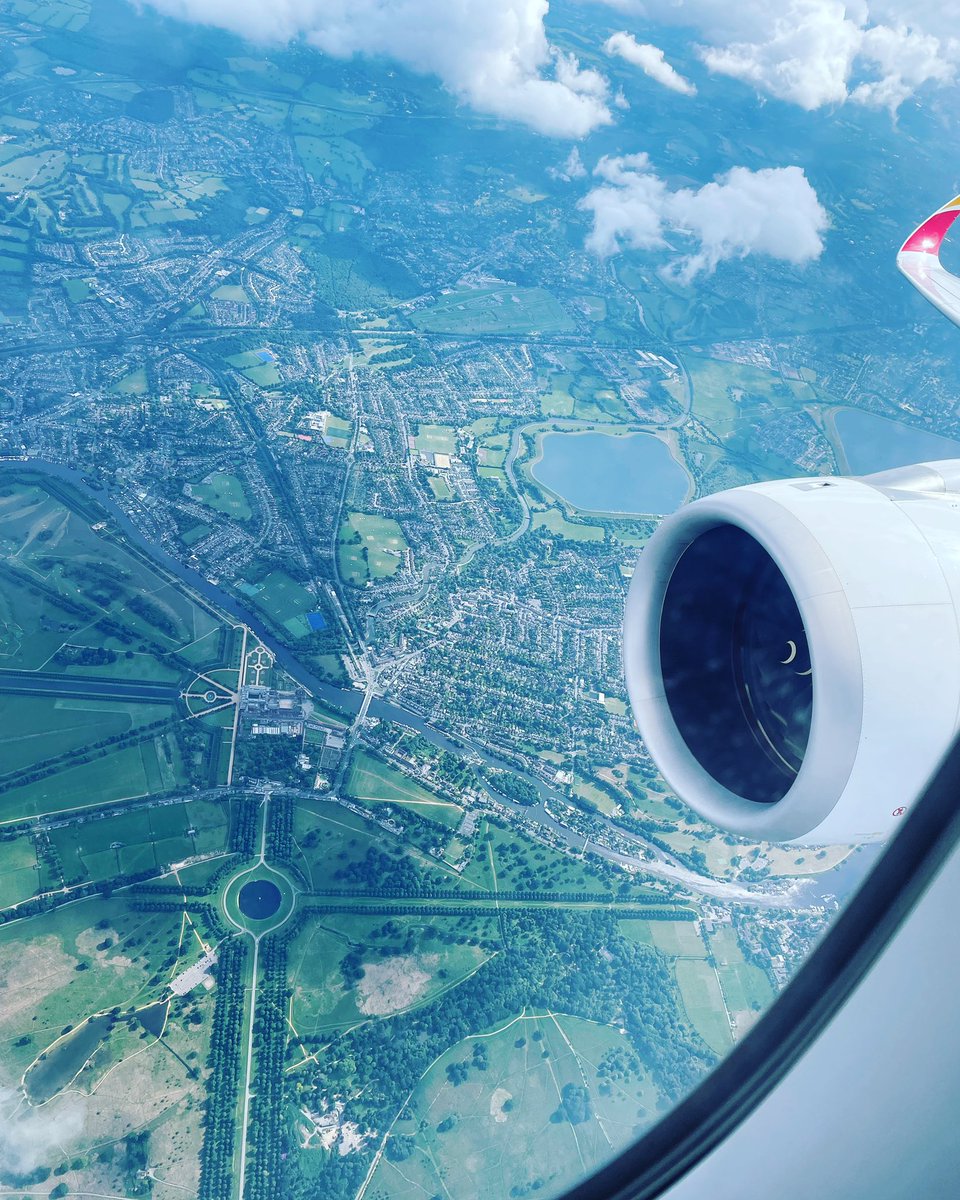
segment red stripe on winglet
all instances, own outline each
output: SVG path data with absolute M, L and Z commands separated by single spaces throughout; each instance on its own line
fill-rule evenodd
M 960 209 L 955 209 L 948 211 L 941 211 L 934 214 L 917 229 L 902 246 L 902 251 L 912 251 L 928 253 L 936 256 L 947 232 L 960 213 Z

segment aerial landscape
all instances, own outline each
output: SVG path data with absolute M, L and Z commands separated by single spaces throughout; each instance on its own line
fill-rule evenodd
M 623 601 L 639 552 L 663 515 L 721 488 L 784 476 L 859 473 L 958 453 L 960 351 L 892 267 L 899 241 L 958 185 L 925 128 L 956 132 L 948 89 L 901 104 L 798 105 L 705 67 L 687 30 L 649 25 L 681 76 L 662 85 L 616 50 L 626 14 L 599 4 L 553 4 L 547 21 L 557 73 L 594 123 L 562 130 L 398 56 L 330 52 L 320 36 L 246 40 L 247 28 L 219 29 L 116 0 L 9 0 L 0 18 L 0 1196 L 445 1199 L 554 1195 L 621 1151 L 689 1091 L 771 1004 L 863 873 L 870 850 L 763 845 L 720 833 L 671 795 L 634 731 L 619 656 Z M 787 236 L 710 235 L 695 205 L 747 180 L 761 186 Z M 661 223 L 648 237 L 629 221 L 655 195 Z

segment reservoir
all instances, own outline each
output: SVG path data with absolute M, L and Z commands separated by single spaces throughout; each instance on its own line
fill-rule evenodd
M 688 491 L 687 476 L 664 442 L 649 434 L 639 433 L 621 436 L 593 432 L 581 433 L 550 433 L 542 436 L 541 457 L 531 467 L 535 479 L 575 508 L 590 512 L 625 514 L 666 514 L 674 511 L 683 503 Z
M 920 462 L 960 457 L 960 442 L 871 413 L 853 409 L 842 409 L 832 416 L 850 471 L 855 474 L 865 474 Z
M 255 880 L 244 885 L 239 892 L 238 902 L 241 912 L 246 916 L 255 920 L 263 920 L 272 916 L 277 912 L 282 899 L 280 890 L 275 884 L 268 880 Z

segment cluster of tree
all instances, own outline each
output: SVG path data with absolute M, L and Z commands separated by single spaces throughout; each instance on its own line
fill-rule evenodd
M 572 1125 L 584 1123 L 592 1117 L 592 1111 L 589 1090 L 584 1086 L 567 1082 L 561 1090 L 561 1105 L 551 1119 L 558 1121 L 565 1119 Z
M 154 1181 L 146 1174 L 149 1158 L 150 1132 L 147 1128 L 125 1138 L 123 1144 L 123 1154 L 117 1162 L 123 1174 L 125 1194 L 129 1196 L 141 1196 L 150 1195 Z
M 270 857 L 282 861 L 289 861 L 293 851 L 293 825 L 294 803 L 292 796 L 276 795 L 271 797 L 267 835 Z
M 244 974 L 247 949 L 245 942 L 233 937 L 219 947 L 217 969 L 217 990 L 208 1060 L 209 1074 L 204 1109 L 198 1200 L 222 1200 L 232 1194 L 235 1134 L 243 1049 L 238 1033 L 242 1025 L 244 1005 Z
M 372 915 L 411 916 L 478 917 L 478 904 L 467 901 L 465 895 L 458 898 L 467 902 L 456 905 L 431 906 L 427 904 L 414 904 L 364 905 L 363 911 Z M 620 918 L 675 921 L 680 920 L 696 920 L 696 913 L 687 907 L 672 906 L 668 903 L 661 905 L 652 902 L 650 906 L 642 905 L 618 908 L 615 914 Z M 357 910 L 353 905 L 314 905 L 300 911 L 321 915 L 354 914 Z M 541 908 L 532 902 L 522 910 L 526 913 L 539 913 L 551 911 L 553 905 L 545 900 Z
M 634 1052 L 645 1063 L 664 1097 L 670 1101 L 685 1093 L 714 1061 L 714 1056 L 682 1018 L 674 979 L 662 954 L 647 945 L 631 943 L 621 935 L 616 916 L 610 912 L 551 909 L 540 912 L 503 912 L 505 949 L 457 986 L 418 1009 L 357 1027 L 341 1036 L 339 1062 L 350 1064 L 350 1079 L 331 1079 L 329 1062 L 316 1077 L 317 1098 L 334 1088 L 350 1095 L 345 1116 L 365 1127 L 384 1127 L 401 1108 L 417 1080 L 444 1049 L 533 1005 L 602 1022 L 623 1021 Z M 343 1189 L 344 1174 L 323 1167 L 311 1183 L 316 1193 L 335 1200 L 348 1195 Z M 603 946 L 609 953 L 599 956 L 596 947 Z
M 284 1184 L 287 1124 L 285 1118 L 285 1057 L 288 1029 L 286 1019 L 291 994 L 287 974 L 287 938 L 282 935 L 262 939 L 260 946 L 260 968 L 261 976 L 256 1015 L 255 1033 L 257 1072 L 257 1088 L 252 1104 L 249 1132 L 250 1158 L 245 1189 L 246 1200 L 273 1200 L 286 1194 Z
M 538 788 L 528 779 L 512 772 L 489 768 L 483 774 L 493 789 L 502 795 L 522 805 L 529 806 L 537 804 L 541 798 Z
M 383 852 L 371 846 L 362 861 L 351 863 L 334 871 L 334 879 L 361 889 L 367 895 L 381 896 L 394 895 L 423 895 L 423 879 L 421 870 L 405 855 L 394 856 Z
M 296 763 L 301 751 L 301 742 L 299 738 L 280 735 L 245 735 L 237 739 L 234 761 L 234 778 L 267 779 L 288 783 L 302 783 L 303 774 Z
M 116 651 L 103 647 L 99 647 L 64 645 L 57 652 L 53 659 L 54 665 L 61 667 L 73 665 L 88 666 L 110 665 L 116 662 L 119 656 Z
M 166 609 L 162 607 L 155 601 L 143 595 L 133 595 L 127 599 L 126 608 L 138 616 L 147 624 L 151 626 L 167 637 L 172 639 L 176 638 L 178 631 L 177 623 Z
M 244 794 L 233 799 L 231 805 L 231 811 L 229 841 L 230 849 L 245 857 L 251 857 L 257 852 L 258 846 L 259 812 L 260 801 L 257 796 Z

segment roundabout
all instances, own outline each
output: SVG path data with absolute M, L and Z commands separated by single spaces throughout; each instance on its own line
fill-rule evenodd
M 225 886 L 221 899 L 222 911 L 231 925 L 258 938 L 285 923 L 292 913 L 295 905 L 296 889 L 286 873 L 262 861 L 237 873 Z

